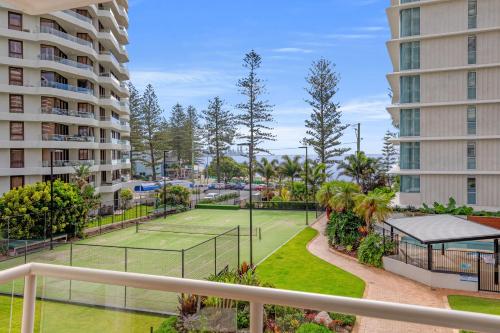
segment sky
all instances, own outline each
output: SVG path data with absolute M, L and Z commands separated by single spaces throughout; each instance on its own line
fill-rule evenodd
M 249 1 L 221 0 L 129 0 L 130 25 L 129 29 L 130 43 L 129 47 L 131 81 L 141 91 L 149 82 L 154 86 L 167 118 L 174 103 L 194 106 L 200 111 L 207 107 L 209 99 L 219 95 L 226 103 L 226 107 L 237 112 L 235 105 L 244 100 L 235 83 L 246 74 L 241 62 L 245 54 L 253 49 L 262 56 L 262 65 L 259 74 L 266 84 L 266 98 L 274 107 L 274 132 L 278 140 L 265 145 L 278 153 L 283 148 L 296 147 L 305 135 L 304 121 L 310 116 L 311 110 L 305 100 L 307 96 L 305 78 L 312 62 L 323 57 L 333 62 L 340 77 L 339 91 L 335 100 L 341 105 L 342 121 L 347 124 L 361 123 L 362 150 L 370 154 L 377 154 L 381 151 L 384 133 L 389 129 L 393 130 L 390 118 L 385 108 L 390 102 L 386 77 L 392 68 L 385 44 L 390 35 L 385 12 L 390 0 L 253 0 Z M 342 139 L 344 147 L 356 149 L 354 128 L 348 128 Z

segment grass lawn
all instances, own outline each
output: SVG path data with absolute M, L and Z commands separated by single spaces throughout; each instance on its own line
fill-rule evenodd
M 500 315 L 500 299 L 494 299 L 475 297 L 466 296 L 458 295 L 448 295 L 448 301 L 452 309 L 457 310 L 473 312 L 496 315 Z M 462 331 L 460 332 L 464 333 L 467 331 Z
M 92 307 L 79 306 L 47 301 L 37 301 L 36 314 L 35 332 L 63 332 L 68 333 L 85 331 L 87 333 L 114 332 L 118 333 L 123 332 L 138 333 L 149 332 L 151 327 L 158 328 L 165 319 L 165 317 L 127 312 L 108 310 Z M 9 332 L 10 317 L 11 309 L 11 298 L 6 296 L 0 296 L 0 333 Z M 12 328 L 11 332 L 20 332 L 22 315 L 22 298 L 14 298 L 13 302 L 12 317 Z
M 307 250 L 306 246 L 318 233 L 315 229 L 307 228 L 258 266 L 257 272 L 262 281 L 273 284 L 276 288 L 341 296 L 361 298 L 364 292 L 365 284 L 361 279 L 313 255 Z

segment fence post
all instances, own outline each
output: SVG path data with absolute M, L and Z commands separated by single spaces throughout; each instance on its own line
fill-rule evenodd
M 494 281 L 495 285 L 498 285 L 499 283 L 499 273 L 500 257 L 499 259 L 500 254 L 499 241 L 500 240 L 496 239 L 494 241 Z
M 21 333 L 31 333 L 34 331 L 35 317 L 35 312 L 36 290 L 36 281 L 37 279 L 35 275 L 29 275 L 25 277 L 24 296 L 23 303 L 22 326 Z
M 25 246 L 24 259 L 26 265 L 27 262 L 27 250 L 28 252 L 27 240 L 25 240 Z
M 185 276 L 185 251 L 186 250 L 182 249 L 181 254 L 181 277 L 184 278 Z
M 385 250 L 386 246 L 384 245 L 386 245 L 385 242 L 386 241 L 385 238 L 386 238 L 385 233 L 385 228 L 383 228 L 382 232 L 383 230 L 383 252 L 385 255 Z
M 238 265 L 237 268 L 239 271 L 240 267 L 240 227 L 238 224 L 237 229 L 237 261 Z
M 135 210 L 135 218 L 138 219 L 139 218 L 138 213 L 138 208 L 139 206 L 137 202 L 134 204 L 136 205 Z
M 480 252 L 477 252 L 477 268 L 478 286 L 478 291 L 481 291 L 481 269 L 480 260 L 481 260 L 480 256 L 481 256 Z
M 70 246 L 70 266 L 73 266 L 73 244 L 71 241 Z M 69 300 L 71 300 L 72 296 L 72 280 L 70 280 L 69 283 Z
M 214 270 L 216 276 L 217 274 L 217 237 L 215 237 L 214 240 Z
M 128 268 L 128 249 L 126 246 L 124 249 L 124 255 L 125 253 L 124 260 L 124 271 L 127 272 Z M 124 306 L 126 309 L 127 305 L 127 286 L 125 286 L 124 289 Z
M 262 333 L 263 331 L 263 321 L 264 311 L 263 304 L 258 303 L 254 302 L 250 302 L 250 332 L 253 333 Z
M 136 220 L 136 233 L 138 233 L 139 229 L 139 222 L 140 221 Z
M 113 201 L 112 210 L 112 224 L 114 224 L 115 220 L 114 222 L 115 218 L 114 214 L 115 210 L 114 207 L 114 203 Z
M 443 255 L 444 257 L 445 251 L 445 245 L 443 242 L 441 245 L 441 255 Z
M 433 259 L 432 254 L 433 249 L 432 248 L 432 244 L 428 244 L 427 247 L 428 264 L 427 267 L 429 271 L 432 271 L 432 261 Z
M 259 241 L 263 240 L 262 239 L 262 236 L 261 227 L 258 228 L 259 236 Z
M 409 243 L 405 242 L 405 263 L 408 264 L 408 244 Z

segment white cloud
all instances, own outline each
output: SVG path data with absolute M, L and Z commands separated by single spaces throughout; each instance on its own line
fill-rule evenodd
M 362 122 L 371 121 L 390 119 L 388 112 L 386 111 L 386 107 L 391 103 L 387 95 L 378 95 L 376 96 L 370 96 L 359 98 L 353 99 L 341 104 L 341 108 L 340 109 L 343 113 L 345 118 L 347 118 Z
M 274 49 L 271 51 L 278 53 L 311 53 L 314 51 L 312 50 L 303 48 L 291 47 L 287 47 L 283 48 L 280 48 Z
M 378 37 L 377 35 L 369 34 L 364 34 L 344 33 L 335 33 L 333 34 L 329 34 L 325 36 L 326 38 L 330 39 L 343 40 L 362 39 L 369 39 Z

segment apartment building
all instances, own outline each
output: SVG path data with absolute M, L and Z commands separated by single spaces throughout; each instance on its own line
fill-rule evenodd
M 394 140 L 400 147 L 400 165 L 392 173 L 402 176 L 399 197 L 399 205 L 420 206 L 424 203 L 445 202 L 452 196 L 459 204 L 471 205 L 477 209 L 498 210 L 500 206 L 500 0 L 391 0 L 391 6 L 387 10 L 391 33 L 391 39 L 387 44 L 394 71 L 387 76 L 393 93 L 392 105 L 388 109 L 395 125 L 399 127 L 399 137 Z
M 129 80 L 129 73 L 125 64 L 129 60 L 125 46 L 128 42 L 128 0 L 114 0 L 113 1 L 39 15 L 30 15 L 18 9 L 14 1 L 0 1 L 0 195 L 10 189 L 30 183 L 50 180 L 51 165 L 55 176 L 69 182 L 78 165 L 90 165 L 92 173 L 89 180 L 101 195 L 103 201 L 110 202 L 118 197 L 118 192 L 130 175 L 129 91 L 125 81 Z

